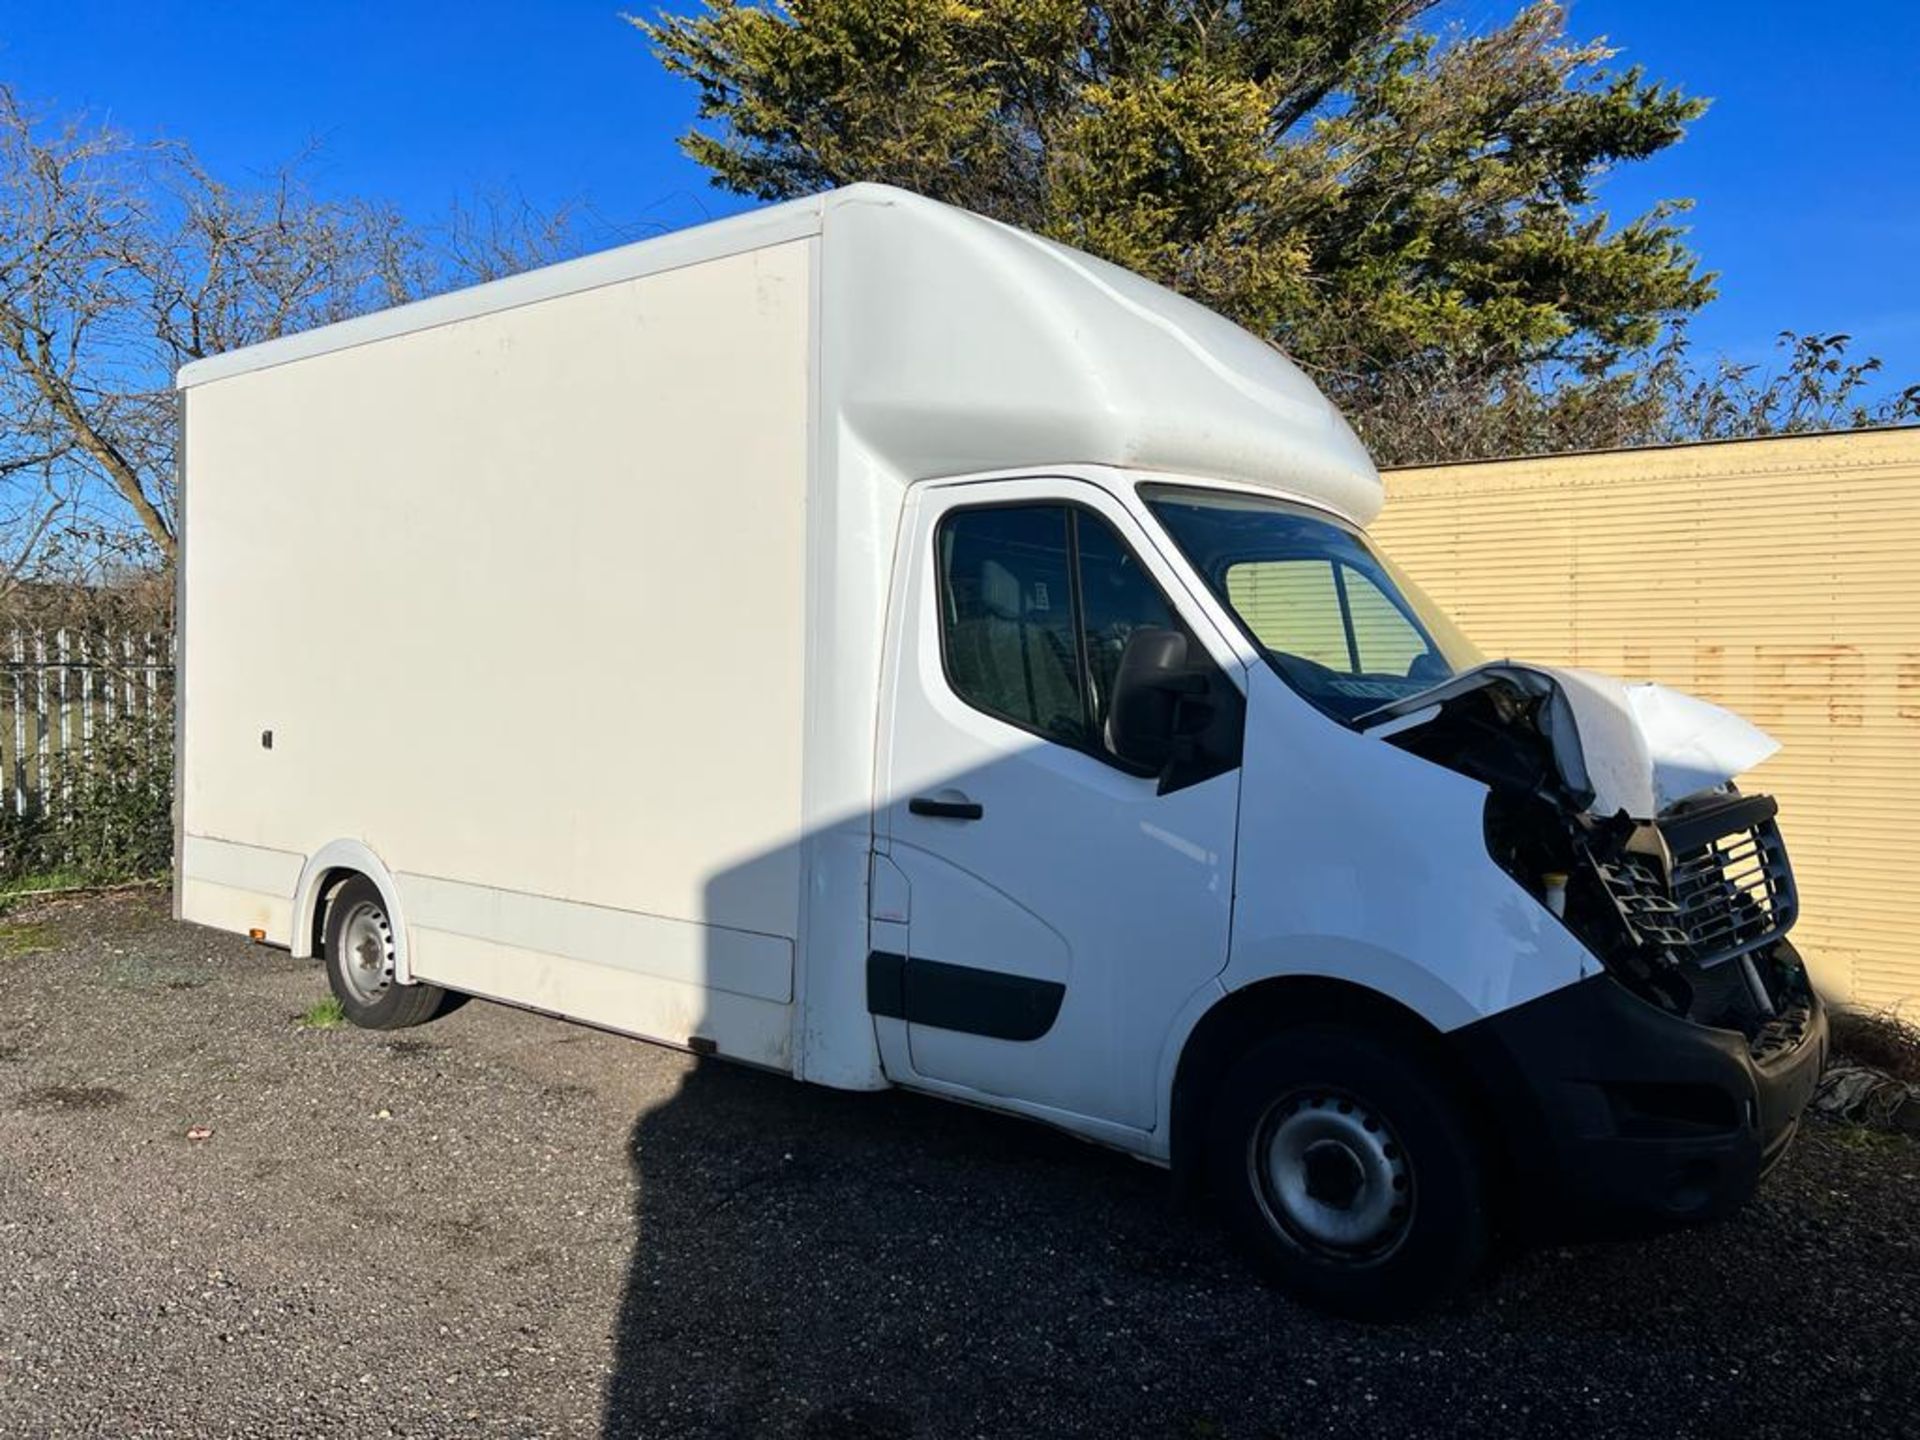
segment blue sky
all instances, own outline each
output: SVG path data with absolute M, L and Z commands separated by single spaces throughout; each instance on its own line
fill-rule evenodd
M 520 193 L 541 206 L 574 199 L 630 231 L 675 227 L 743 208 L 743 201 L 712 188 L 672 144 L 691 114 L 691 91 L 660 72 L 639 34 L 618 19 L 619 0 L 491 0 L 278 4 L 165 0 L 0 0 L 0 77 L 43 103 L 89 111 L 133 132 L 189 139 L 221 174 L 266 169 L 319 142 L 318 178 L 328 187 L 392 200 L 425 220 L 441 214 L 458 193 Z M 1694 325 L 1701 345 L 1741 360 L 1768 361 L 1779 329 L 1845 331 L 1886 360 L 1888 381 L 1920 383 L 1920 5 L 1884 0 L 1815 6 L 1784 0 L 1572 0 L 1573 33 L 1608 36 L 1630 61 L 1715 103 L 1682 146 L 1606 180 L 1604 203 L 1625 216 L 1662 197 L 1693 196 L 1693 245 L 1721 278 L 1722 295 Z M 1515 0 L 1450 0 L 1446 13 L 1471 26 L 1511 15 Z

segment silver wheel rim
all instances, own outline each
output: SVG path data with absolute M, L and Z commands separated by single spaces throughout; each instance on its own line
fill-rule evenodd
M 344 984 L 355 1000 L 371 1004 L 392 984 L 394 970 L 394 946 L 392 930 L 381 907 L 372 901 L 362 901 L 355 904 L 344 918 L 338 931 L 340 951 L 338 969 Z
M 1415 1200 L 1412 1169 L 1405 1151 L 1385 1119 L 1351 1095 L 1329 1088 L 1295 1090 L 1274 1102 L 1255 1129 L 1248 1156 L 1250 1175 L 1270 1225 L 1295 1243 L 1326 1256 L 1345 1261 L 1375 1261 L 1397 1248 L 1412 1222 Z

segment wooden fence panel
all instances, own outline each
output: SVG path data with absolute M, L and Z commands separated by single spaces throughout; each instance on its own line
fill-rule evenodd
M 100 740 L 121 725 L 170 723 L 174 673 L 171 636 L 149 633 L 73 633 L 63 627 L 50 632 L 17 628 L 0 635 L 0 718 L 0 774 L 5 777 L 4 805 L 17 817 L 40 815 L 57 817 L 71 793 L 71 760 L 91 757 Z

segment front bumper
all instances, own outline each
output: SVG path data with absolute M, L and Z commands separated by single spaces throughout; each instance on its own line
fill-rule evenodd
M 1796 1034 L 1755 1055 L 1746 1035 L 1695 1023 L 1644 1001 L 1603 973 L 1462 1029 L 1453 1037 L 1488 1100 L 1527 1228 L 1570 1237 L 1615 1234 L 1723 1216 L 1741 1205 L 1788 1146 L 1824 1066 L 1828 1040 L 1826 1012 L 1811 993 Z

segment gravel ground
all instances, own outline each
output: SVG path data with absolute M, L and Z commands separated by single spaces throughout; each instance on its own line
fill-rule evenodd
M 1753 1205 L 1731 1223 L 1641 1243 L 1525 1254 L 1453 1310 L 1412 1326 L 1364 1328 L 1308 1313 L 1250 1280 L 1205 1218 L 1172 1214 L 1160 1174 L 1031 1126 L 903 1095 L 837 1095 L 479 1002 L 402 1036 L 301 1029 L 294 1018 L 325 991 L 317 966 L 167 920 L 164 896 L 139 894 L 45 905 L 0 921 L 0 1431 L 8 1435 L 706 1435 L 840 1437 L 1075 1435 L 1206 1436 L 1920 1435 L 1920 1145 L 1860 1131 L 1812 1128 Z

